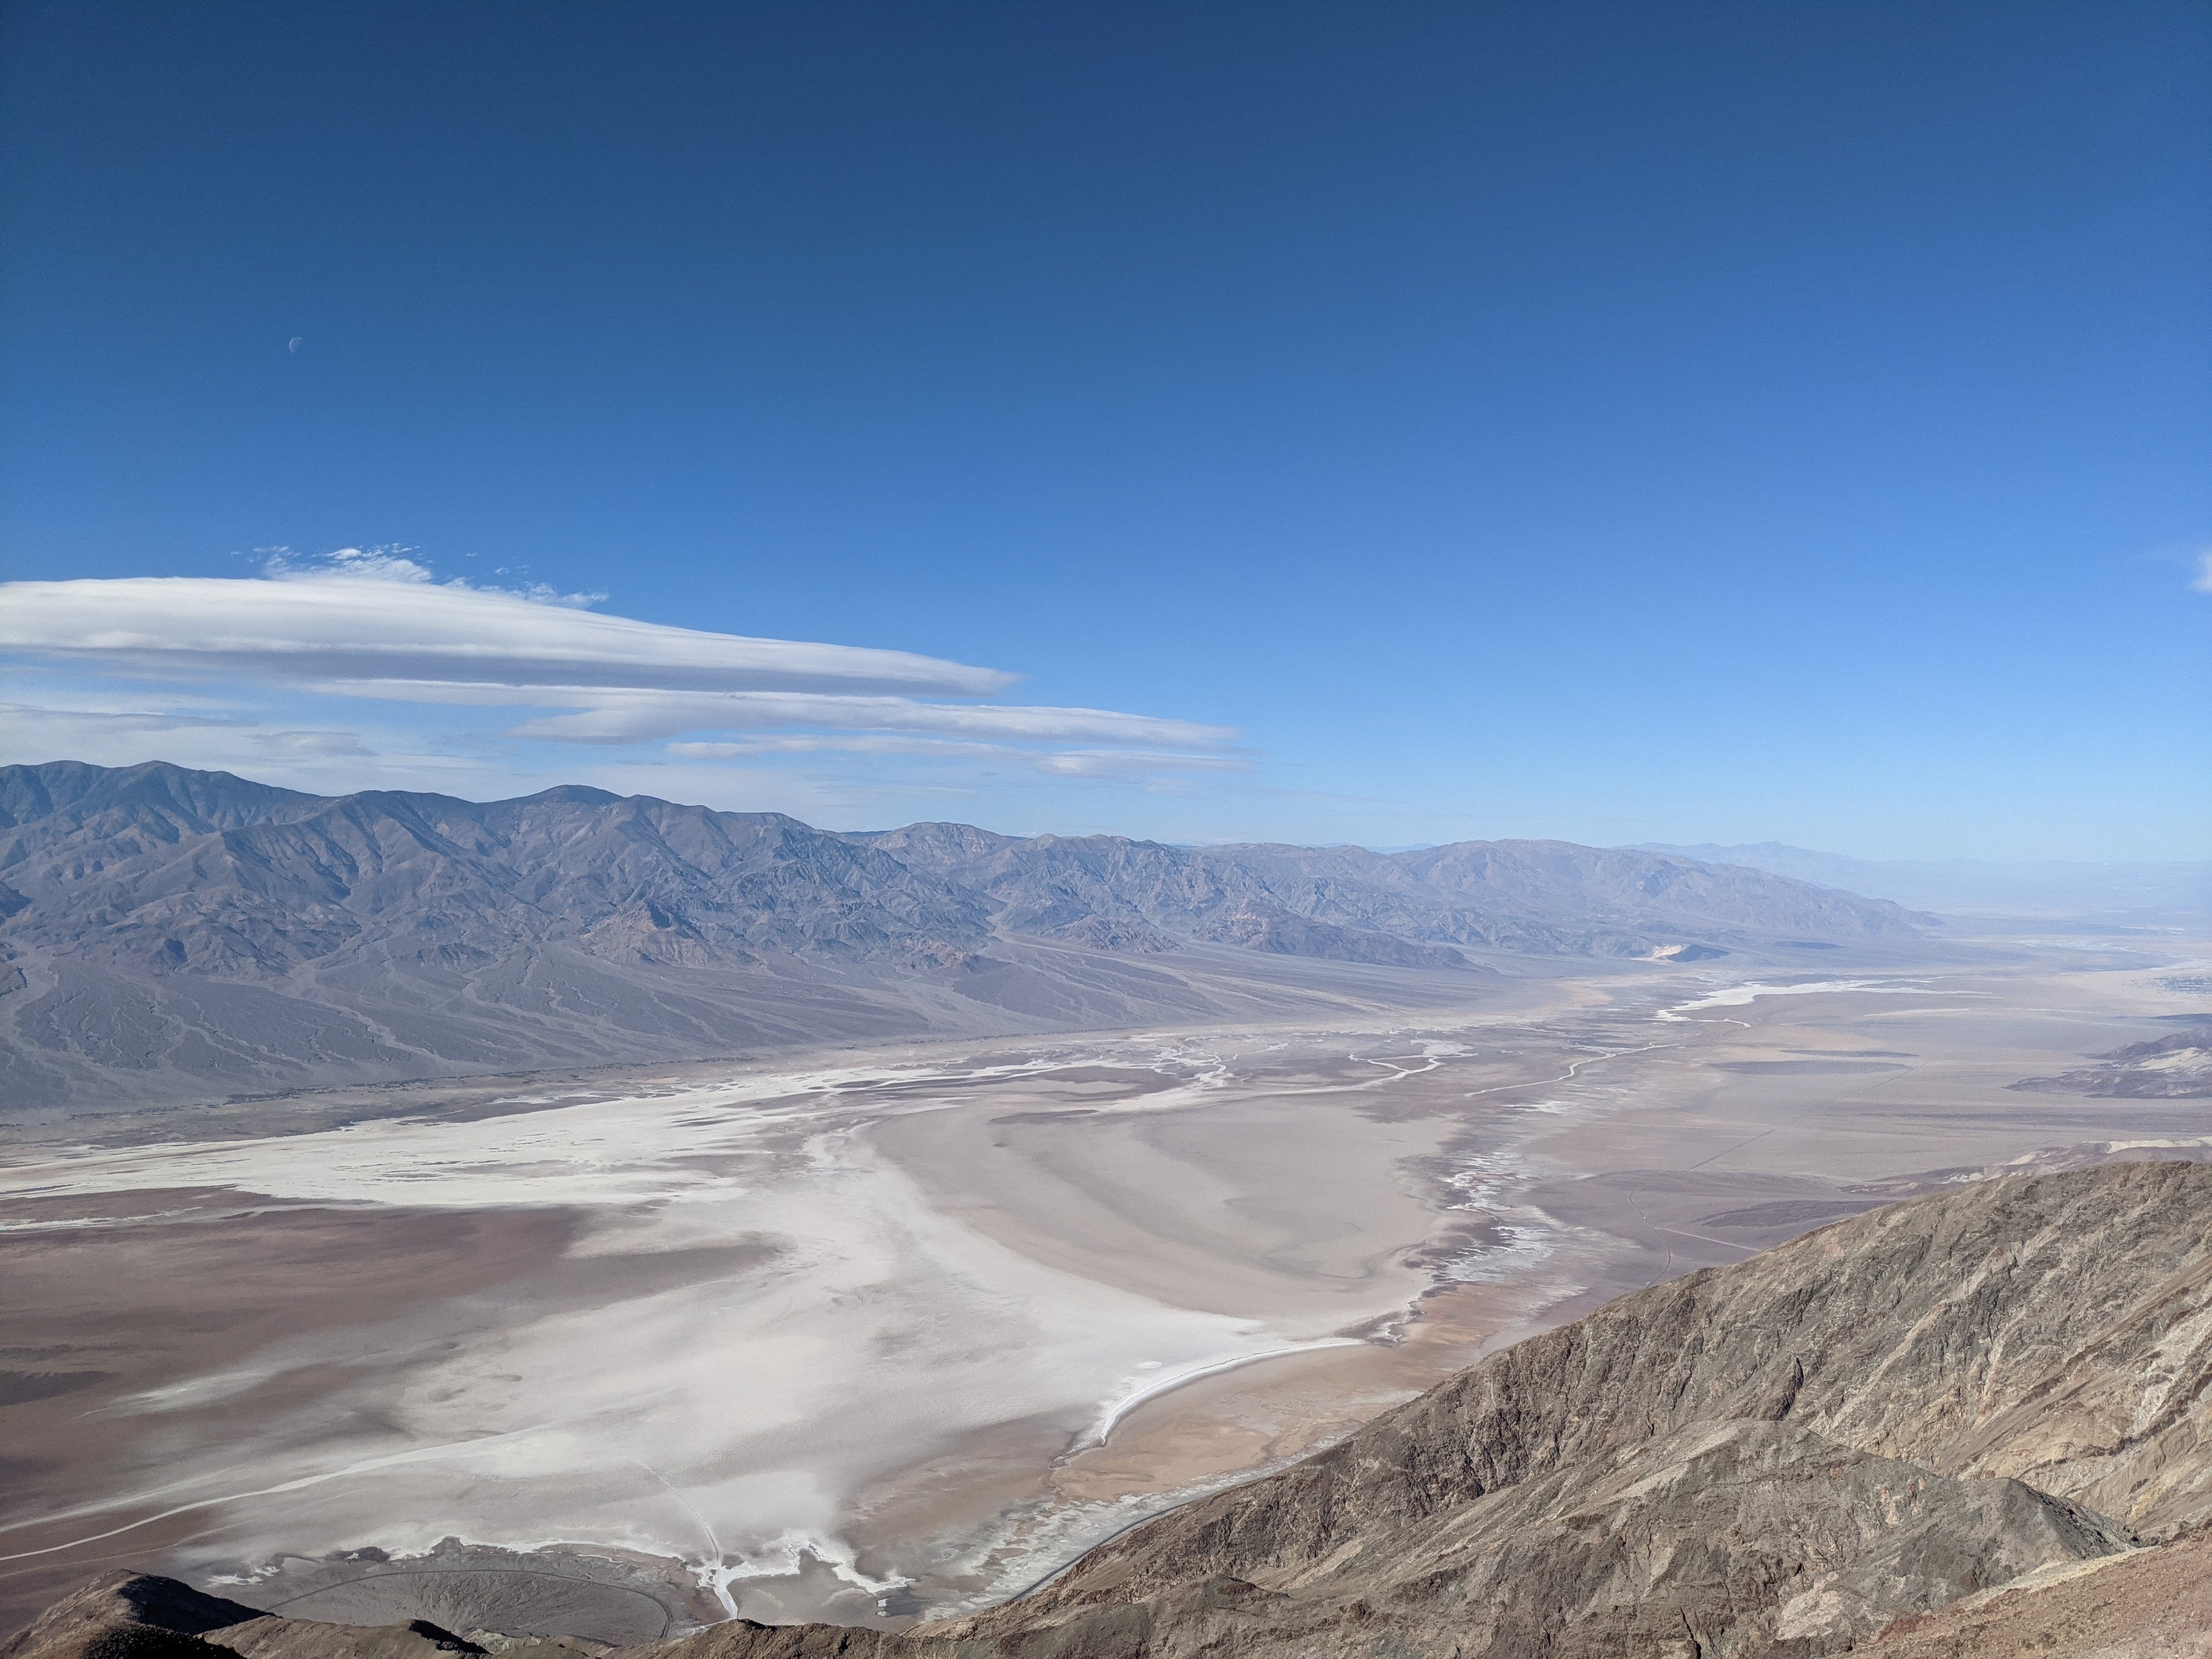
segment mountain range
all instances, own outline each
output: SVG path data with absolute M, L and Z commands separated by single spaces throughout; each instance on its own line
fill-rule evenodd
M 1469 842 L 1386 855 L 1352 847 L 1177 846 L 1110 836 L 1012 837 L 955 823 L 835 834 L 775 813 L 731 813 L 574 787 L 490 804 L 392 791 L 325 798 L 156 763 L 117 769 L 70 763 L 0 768 L 0 1084 L 18 1109 L 63 1110 L 336 1084 L 731 1054 L 768 1046 L 918 1034 L 1086 1029 L 1465 997 L 1470 977 L 1512 957 L 1698 957 L 1731 951 L 1911 944 L 1933 921 L 1893 904 L 1750 869 L 1662 854 L 1534 841 Z

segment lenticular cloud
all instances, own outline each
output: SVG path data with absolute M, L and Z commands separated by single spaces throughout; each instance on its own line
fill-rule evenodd
M 1128 749 L 1137 766 L 1198 763 L 1235 738 L 1231 729 L 1102 709 L 1039 708 L 980 702 L 1014 684 L 1014 674 L 907 652 L 717 633 L 604 614 L 551 596 L 435 581 L 425 567 L 397 554 L 346 551 L 306 570 L 278 560 L 262 578 L 142 578 L 0 584 L 0 652 L 54 666 L 153 681 L 292 685 L 314 694 L 379 702 L 537 711 L 509 731 L 517 738 L 605 744 L 730 732 L 799 732 L 879 734 L 907 739 L 903 753 L 928 754 L 925 733 L 948 740 L 946 750 L 1103 742 Z M 678 745 L 694 757 L 708 755 L 711 744 Z
M 588 611 L 507 592 L 339 570 L 279 579 L 143 578 L 0 584 L 0 649 L 150 670 L 278 675 L 324 680 L 455 682 L 514 686 L 612 686 L 697 690 L 778 690 L 990 695 L 1013 683 L 1013 675 L 902 652 L 713 633 Z

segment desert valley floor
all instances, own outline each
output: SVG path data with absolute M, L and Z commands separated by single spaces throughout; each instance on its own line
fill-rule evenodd
M 2172 935 L 2016 933 L 1955 942 L 1930 963 L 1582 964 L 1475 984 L 1462 1008 L 1345 1022 L 826 1051 L 763 1061 L 349 1091 L 119 1117 L 17 1138 L 0 1170 L 0 1273 L 9 1287 L 0 1399 L 14 1407 L 0 1528 L 0 1623 L 10 1627 L 88 1574 L 118 1564 L 175 1572 L 256 1605 L 353 1623 L 426 1615 L 462 1629 L 521 1588 L 574 1632 L 628 1642 L 726 1614 L 895 1624 L 1005 1597 L 1144 1515 L 1307 1451 L 1502 1343 L 1657 1279 L 1727 1261 L 1891 1198 L 2005 1164 L 2084 1161 L 2130 1143 L 2204 1155 L 2212 1103 L 2100 1093 L 2084 1058 L 2157 1037 L 2206 1006 L 2208 943 Z

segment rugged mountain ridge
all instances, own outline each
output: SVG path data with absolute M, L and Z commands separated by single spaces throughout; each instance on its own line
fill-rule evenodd
M 1626 849 L 1601 849 L 1550 841 L 1465 842 L 1388 855 L 1354 847 L 1308 848 L 1267 842 L 1183 848 L 1109 836 L 1009 838 L 957 824 L 921 824 L 864 838 L 919 868 L 984 892 L 999 903 L 1006 925 L 1036 933 L 1085 927 L 1101 919 L 1243 944 L 1261 924 L 1292 920 L 1337 933 L 1332 945 L 1356 951 L 1368 939 L 1549 954 L 1635 956 L 1666 941 L 1734 941 L 1792 935 L 1819 939 L 1910 937 L 1920 918 L 1893 905 L 1781 878 Z
M 1850 1650 L 1931 1656 L 2050 1650 L 2037 1620 L 2069 1632 L 2067 1652 L 2122 1651 L 2135 1626 L 2203 1633 L 2202 1573 L 2212 1482 L 2212 1165 L 2130 1162 L 1978 1184 L 1859 1215 L 1741 1262 L 1652 1287 L 1486 1358 L 1313 1458 L 1168 1514 L 1096 1549 L 1037 1592 L 981 1613 L 905 1632 L 730 1623 L 625 1652 L 637 1659 L 1179 1659 L 1197 1654 L 1394 1659 L 1803 1659 Z M 106 1659 L 144 1618 L 118 1607 L 181 1591 L 104 1583 L 59 1607 L 0 1659 Z M 217 1626 L 175 1626 L 163 1659 L 374 1659 L 339 1626 L 280 1638 L 247 1607 L 246 1646 Z
M 1686 942 L 1735 950 L 1788 939 L 1894 945 L 1917 936 L 1911 912 L 1755 872 L 1551 842 L 1473 843 L 1389 857 L 1356 848 L 1181 848 L 1109 836 L 1016 838 L 948 823 L 844 836 L 774 813 L 730 813 L 573 787 L 489 804 L 394 791 L 323 798 L 158 763 L 119 769 L 62 763 L 0 769 L 0 1081 L 17 1103 L 185 1097 L 356 1081 L 726 1054 L 752 1046 L 945 1030 L 1059 1030 L 1248 1013 L 1266 992 L 1215 982 L 1281 977 L 1257 957 L 1415 974 L 1468 973 L 1483 952 L 1632 956 Z
M 777 814 L 731 814 L 573 787 L 485 805 L 438 795 L 372 792 L 333 799 L 299 795 L 217 775 L 151 765 L 96 776 L 93 768 L 0 768 L 0 873 L 22 891 L 15 936 L 111 963 L 214 975 L 277 972 L 401 932 L 426 959 L 465 960 L 504 949 L 580 940 L 613 952 L 680 962 L 689 956 L 749 963 L 769 952 L 944 962 L 988 938 L 982 905 L 866 846 Z

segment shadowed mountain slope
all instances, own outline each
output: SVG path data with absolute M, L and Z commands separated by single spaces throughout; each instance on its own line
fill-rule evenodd
M 149 1575 L 114 1571 L 50 1609 L 38 1623 L 0 1649 L 3 1659 L 35 1653 L 42 1659 L 478 1659 L 485 1649 L 423 1620 L 389 1626 L 352 1626 L 266 1615 L 258 1609 L 198 1591 L 178 1581 Z M 563 1648 L 546 1644 L 547 1659 L 563 1654 Z
M 1796 938 L 1879 944 L 1917 936 L 1911 912 L 1756 872 L 1555 843 L 1474 843 L 1389 858 L 1353 848 L 1185 848 L 1114 837 L 1012 839 L 960 824 L 842 836 L 774 813 L 729 813 L 572 787 L 493 804 L 387 791 L 325 799 L 158 763 L 115 769 L 64 763 L 0 769 L 0 1083 L 18 1107 L 199 1097 L 235 1091 L 727 1054 L 761 1046 L 934 1032 L 1008 1032 L 1313 1012 L 1336 995 L 1320 964 L 1377 972 L 1356 994 L 1385 1006 L 1463 996 L 1470 950 L 1628 957 L 1694 942 L 1720 951 Z M 1301 978 L 1260 958 L 1314 963 Z
M 2192 1629 L 2212 1474 L 2212 1165 L 2142 1162 L 1987 1182 L 1863 1214 L 1741 1262 L 1653 1287 L 1492 1356 L 1312 1458 L 1176 1510 L 1096 1549 L 1038 1591 L 983 1613 L 906 1632 L 732 1622 L 625 1652 L 637 1659 L 1175 1659 L 1202 1655 L 1395 1659 L 1808 1659 L 1856 1648 L 1917 1656 L 2052 1650 L 2048 1631 L 2121 1641 L 2132 1628 Z M 3 1659 L 77 1659 L 94 1626 L 117 1619 L 111 1582 L 59 1606 Z M 338 1659 L 329 1638 L 255 1639 L 250 1650 L 216 1628 L 199 1640 L 256 1659 Z

